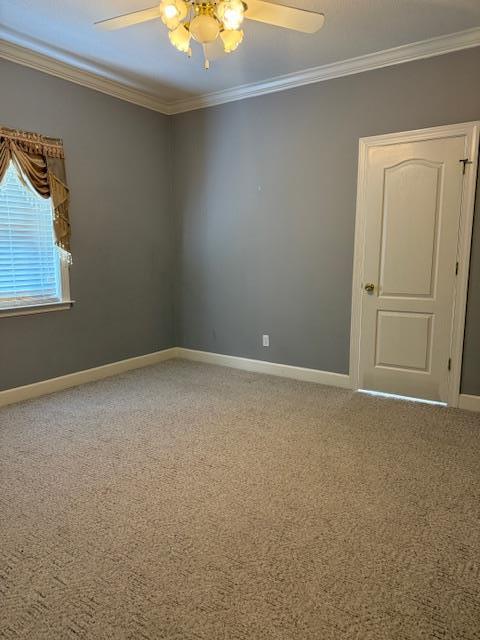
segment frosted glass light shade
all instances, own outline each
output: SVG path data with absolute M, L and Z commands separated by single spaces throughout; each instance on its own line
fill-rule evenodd
M 174 30 L 169 32 L 169 38 L 172 45 L 180 51 L 185 53 L 189 53 L 191 35 L 184 25 L 180 25 Z
M 200 14 L 195 17 L 191 22 L 189 27 L 191 35 L 201 44 L 206 44 L 215 41 L 219 34 L 219 24 L 216 19 L 208 15 Z
M 244 19 L 244 6 L 241 0 L 223 0 L 217 5 L 216 14 L 217 16 L 227 30 L 238 30 Z
M 243 35 L 244 35 L 242 30 L 231 30 L 225 29 L 219 34 L 223 42 L 225 52 L 228 53 L 235 51 L 243 40 Z
M 159 6 L 160 16 L 163 23 L 170 29 L 176 29 L 180 23 L 187 15 L 187 4 L 182 0 L 162 0 Z

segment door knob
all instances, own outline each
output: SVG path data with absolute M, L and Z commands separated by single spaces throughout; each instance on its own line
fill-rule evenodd
M 367 292 L 371 293 L 374 291 L 375 287 L 376 286 L 372 283 L 366 283 L 364 287 Z

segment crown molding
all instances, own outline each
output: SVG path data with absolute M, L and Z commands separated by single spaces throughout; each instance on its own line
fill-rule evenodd
M 38 51 L 39 44 L 21 35 L 21 44 L 14 42 L 15 34 L 5 29 L 0 31 L 0 57 L 18 63 L 167 115 L 172 115 L 281 91 L 297 87 L 355 74 L 480 46 L 480 26 L 467 30 L 433 38 L 357 57 L 271 78 L 265 81 L 242 85 L 228 89 L 183 99 L 168 102 L 139 86 L 133 86 L 123 77 L 75 56 L 42 45 L 44 52 Z
M 81 58 L 50 48 L 45 48 L 48 53 L 39 52 L 34 49 L 36 43 L 27 41 L 30 46 L 25 46 L 8 40 L 10 33 L 3 28 L 0 32 L 0 57 L 5 59 L 89 88 L 117 98 L 167 115 L 171 115 L 171 108 L 164 100 L 139 87 L 129 86 L 126 79 L 116 75 L 101 67 L 87 63 Z
M 465 49 L 480 46 L 480 26 L 468 30 L 413 43 L 333 63 L 310 68 L 305 70 L 275 77 L 262 82 L 247 84 L 221 91 L 201 95 L 194 98 L 177 100 L 172 105 L 174 114 L 218 105 L 230 102 L 277 92 L 297 87 L 351 75 L 421 59 L 432 57 Z

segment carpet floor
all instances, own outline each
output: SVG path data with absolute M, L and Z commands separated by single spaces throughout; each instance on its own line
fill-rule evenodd
M 64 640 L 96 639 L 169 640 L 480 640 L 480 415 L 407 402 L 369 397 L 344 390 L 176 360 L 0 410 L 0 638 Z

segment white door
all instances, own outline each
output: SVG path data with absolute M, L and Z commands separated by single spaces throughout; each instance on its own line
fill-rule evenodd
M 457 263 L 457 254 L 464 174 L 461 161 L 465 156 L 466 142 L 465 135 L 446 137 L 368 146 L 365 169 L 363 263 L 358 369 L 359 388 L 447 402 L 448 392 Z

